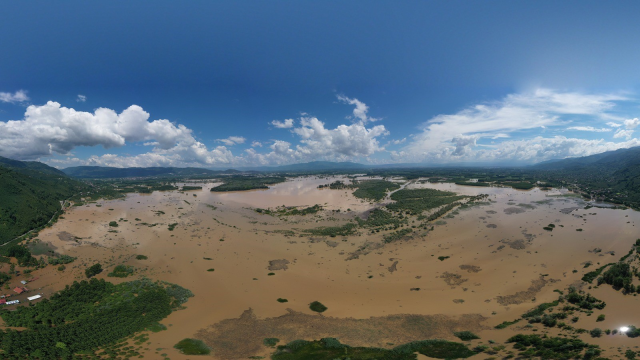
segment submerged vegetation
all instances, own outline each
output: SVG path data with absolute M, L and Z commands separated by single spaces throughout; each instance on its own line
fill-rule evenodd
M 407 219 L 403 217 L 399 217 L 388 211 L 383 210 L 378 208 L 374 208 L 369 214 L 366 220 L 362 220 L 361 218 L 356 218 L 360 226 L 367 228 L 381 229 L 386 229 L 390 228 L 395 229 L 399 228 L 403 224 L 407 224 Z
M 134 274 L 134 270 L 133 266 L 121 265 L 117 265 L 112 272 L 107 275 L 107 276 L 112 277 L 117 277 L 122 278 L 127 277 Z
M 420 215 L 425 211 L 434 209 L 442 206 L 451 204 L 457 201 L 467 198 L 467 196 L 461 196 L 451 192 L 443 191 L 432 189 L 402 189 L 392 194 L 390 198 L 396 202 L 387 205 L 386 207 L 391 210 L 413 215 Z
M 257 189 L 268 189 L 269 185 L 272 185 L 286 181 L 286 177 L 262 177 L 240 176 L 231 176 L 223 179 L 224 183 L 211 189 L 212 192 L 241 191 Z
M 393 191 L 399 189 L 400 185 L 396 183 L 383 180 L 368 180 L 364 181 L 355 181 L 351 187 L 356 188 L 356 189 L 353 193 L 354 196 L 358 198 L 374 201 L 379 201 L 383 199 L 386 195 L 388 191 Z
M 559 337 L 545 337 L 536 334 L 528 335 L 518 334 L 508 339 L 506 343 L 514 343 L 514 348 L 520 352 L 519 355 L 526 358 L 535 357 L 546 359 L 553 359 L 564 360 L 580 358 L 589 359 L 594 358 L 600 355 L 601 351 L 597 345 L 590 345 L 578 339 L 574 339 Z
M 312 206 L 308 207 L 299 208 L 294 206 L 284 206 L 276 207 L 275 210 L 258 208 L 254 209 L 255 212 L 262 214 L 276 216 L 291 216 L 296 215 L 303 216 L 311 214 L 315 214 L 322 210 L 322 206 L 317 204 Z
M 327 310 L 328 308 L 324 305 L 321 303 L 317 301 L 313 301 L 309 306 L 310 309 L 315 312 L 321 313 Z
M 328 236 L 332 237 L 341 236 L 346 236 L 355 234 L 357 230 L 357 226 L 352 223 L 348 223 L 342 226 L 328 227 L 321 227 L 310 229 L 303 230 L 303 232 L 313 235 L 322 236 Z
M 416 353 L 439 359 L 450 359 L 467 358 L 477 353 L 463 344 L 444 340 L 432 340 L 416 341 L 390 349 L 370 347 L 354 347 L 344 344 L 334 338 L 324 338 L 316 341 L 296 340 L 284 345 L 280 345 L 272 356 L 272 360 L 300 360 L 307 359 L 328 360 L 341 359 L 362 360 L 366 359 L 405 360 L 413 360 L 417 359 Z
M 175 344 L 174 348 L 178 349 L 182 353 L 186 355 L 206 355 L 210 354 L 211 350 L 201 340 L 186 338 Z

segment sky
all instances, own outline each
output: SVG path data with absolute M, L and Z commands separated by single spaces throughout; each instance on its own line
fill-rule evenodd
M 461 164 L 524 165 L 552 159 L 582 156 L 640 145 L 640 41 L 639 2 L 627 1 L 242 1 L 72 1 L 0 2 L 0 156 L 21 160 L 38 160 L 59 168 L 83 165 L 127 167 L 166 166 L 218 168 L 279 165 L 316 161 L 351 161 L 370 164 Z

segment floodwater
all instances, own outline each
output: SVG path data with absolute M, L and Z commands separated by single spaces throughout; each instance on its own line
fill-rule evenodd
M 312 206 L 318 204 L 322 205 L 329 210 L 339 210 L 344 211 L 350 208 L 355 211 L 359 209 L 363 211 L 370 207 L 368 203 L 352 196 L 351 191 L 343 190 L 317 189 L 319 185 L 326 185 L 338 180 L 348 184 L 352 183 L 348 177 L 338 177 L 302 177 L 290 179 L 286 182 L 274 185 L 268 189 L 234 192 L 206 192 L 214 186 L 208 186 L 202 194 L 206 200 L 228 204 L 232 203 L 241 206 L 246 206 L 256 208 L 268 208 L 282 205 L 291 206 Z
M 316 189 L 319 184 L 328 184 L 339 178 L 295 178 L 266 190 L 226 193 L 209 192 L 211 184 L 203 184 L 203 190 L 130 195 L 124 200 L 102 201 L 68 210 L 63 219 L 38 237 L 61 253 L 80 257 L 63 274 L 46 268 L 36 284 L 46 296 L 83 277 L 83 270 L 97 260 L 104 265 L 103 277 L 113 266 L 124 263 L 136 267 L 136 275 L 172 282 L 190 289 L 195 294 L 183 310 L 175 311 L 164 322 L 169 330 L 150 334 L 150 349 L 163 348 L 171 359 L 185 359 L 172 346 L 183 338 L 200 336 L 212 346 L 224 343 L 215 329 L 225 329 L 225 337 L 235 336 L 257 348 L 255 355 L 267 356 L 271 350 L 260 346 L 262 339 L 241 333 L 242 321 L 233 322 L 250 308 L 264 332 L 289 313 L 313 314 L 307 304 L 318 300 L 329 308 L 322 316 L 330 321 L 345 319 L 341 342 L 349 344 L 387 347 L 389 335 L 398 341 L 424 340 L 417 335 L 393 333 L 395 322 L 385 316 L 407 314 L 434 316 L 448 326 L 439 327 L 436 336 L 453 340 L 452 331 L 468 330 L 462 324 L 476 330 L 483 339 L 503 340 L 516 333 L 518 327 L 496 330 L 492 327 L 506 320 L 513 320 L 537 304 L 558 298 L 554 291 L 578 283 L 583 274 L 601 264 L 612 262 L 628 252 L 638 235 L 639 212 L 597 208 L 584 209 L 586 202 L 565 190 L 515 190 L 510 188 L 462 186 L 444 183 L 411 184 L 407 187 L 429 187 L 468 195 L 489 194 L 488 201 L 440 219 L 431 231 L 414 231 L 410 238 L 381 246 L 383 234 L 362 230 L 355 236 L 330 238 L 301 236 L 299 229 L 342 224 L 376 205 L 354 198 L 347 190 Z M 603 287 L 592 292 L 607 302 L 606 321 L 596 324 L 595 318 L 582 315 L 578 325 L 583 328 L 612 328 L 629 320 L 628 312 L 640 305 L 637 299 Z M 321 203 L 326 210 L 314 215 L 279 218 L 254 212 L 253 207 L 308 206 Z M 389 331 L 383 335 L 363 335 L 349 329 L 350 319 L 368 319 L 373 317 Z M 622 336 L 592 340 L 585 334 L 583 340 L 606 347 L 631 346 L 634 340 Z M 303 329 L 308 325 L 309 317 L 293 316 L 289 327 Z M 288 260 L 287 270 L 268 270 L 270 260 Z M 213 349 L 214 358 L 233 359 L 233 349 Z M 307 331 L 302 333 L 313 338 L 332 336 L 329 330 Z M 63 230 L 79 238 L 78 242 L 60 239 Z M 107 224 L 114 220 L 120 222 L 114 233 Z M 148 255 L 148 260 L 135 260 L 136 254 Z M 168 231 L 168 224 L 178 223 L 174 231 Z M 590 261 L 595 265 L 585 270 L 583 263 Z M 553 232 L 542 229 L 554 223 Z M 292 341 L 285 332 L 282 342 Z M 146 357 L 158 356 L 151 349 Z M 289 300 L 285 303 L 277 302 L 278 297 Z M 237 359 L 247 357 L 237 352 Z

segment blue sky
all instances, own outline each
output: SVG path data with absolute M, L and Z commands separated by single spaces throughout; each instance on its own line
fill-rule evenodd
M 0 156 L 42 161 L 58 167 L 79 165 L 219 167 L 286 164 L 316 160 L 355 161 L 366 163 L 466 163 L 525 164 L 555 158 L 581 156 L 640 144 L 637 136 L 640 90 L 639 2 L 553 1 L 249 1 L 227 2 L 196 1 L 185 3 L 157 1 L 115 2 L 2 2 L 0 10 Z

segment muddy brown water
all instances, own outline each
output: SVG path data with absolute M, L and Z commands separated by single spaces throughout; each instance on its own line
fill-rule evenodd
M 487 202 L 443 218 L 426 234 L 416 231 L 411 238 L 387 244 L 350 261 L 348 256 L 365 243 L 380 244 L 383 234 L 369 234 L 365 229 L 355 236 L 330 238 L 299 236 L 297 229 L 339 225 L 376 205 L 356 198 L 347 190 L 316 189 L 318 185 L 345 178 L 299 177 L 260 191 L 217 193 L 208 191 L 216 184 L 203 184 L 203 190 L 129 195 L 123 200 L 103 201 L 70 209 L 56 225 L 41 232 L 39 238 L 55 247 L 58 252 L 80 257 L 62 273 L 49 266 L 32 285 L 46 296 L 81 278 L 86 267 L 99 260 L 107 270 L 120 263 L 136 266 L 136 274 L 185 286 L 195 294 L 182 310 L 176 311 L 163 321 L 168 330 L 150 334 L 150 349 L 163 348 L 171 359 L 190 358 L 178 353 L 172 346 L 184 337 L 200 337 L 213 347 L 213 357 L 223 359 L 246 358 L 249 350 L 226 346 L 215 334 L 223 331 L 254 334 L 246 339 L 255 355 L 267 356 L 271 350 L 256 344 L 275 326 L 290 318 L 289 329 L 272 329 L 285 343 L 302 334 L 309 339 L 330 336 L 325 324 L 340 324 L 340 336 L 354 345 L 388 346 L 390 337 L 398 341 L 421 340 L 426 335 L 455 340 L 451 331 L 474 330 L 485 340 L 503 341 L 519 331 L 517 326 L 497 331 L 492 327 L 506 320 L 513 320 L 537 304 L 558 298 L 553 289 L 563 289 L 579 281 L 585 272 L 625 255 L 638 237 L 639 214 L 633 210 L 585 209 L 583 200 L 564 190 L 543 191 L 538 189 L 523 191 L 506 188 L 486 188 L 443 183 L 410 184 L 408 188 L 429 187 L 469 195 L 490 194 Z M 608 303 L 605 322 L 595 323 L 596 316 L 580 318 L 579 328 L 615 328 L 633 321 L 628 312 L 639 305 L 637 297 L 625 296 L 604 287 L 591 292 Z M 320 203 L 326 210 L 315 215 L 280 218 L 256 213 L 252 207 L 309 206 Z M 435 316 L 442 321 L 424 325 L 424 331 L 398 337 L 399 316 Z M 596 339 L 583 335 L 584 340 L 606 347 L 633 346 L 636 340 L 621 336 Z M 378 336 L 358 336 L 358 324 L 386 323 L 390 330 Z M 318 300 L 329 308 L 321 315 L 314 314 L 307 305 Z M 309 326 L 308 315 L 325 317 L 315 333 Z M 287 260 L 286 270 L 268 270 L 271 260 Z M 452 326 L 462 319 L 476 319 L 465 328 Z M 260 331 L 247 331 L 247 321 L 260 325 Z M 595 265 L 585 270 L 581 264 L 589 260 Z M 148 256 L 148 260 L 134 260 L 137 253 Z M 542 229 L 550 223 L 556 225 L 552 232 Z M 107 225 L 114 220 L 120 223 L 115 230 Z M 146 355 L 149 359 L 157 355 L 151 349 Z M 588 252 L 596 247 L 602 249 L 600 253 Z M 170 232 L 168 224 L 179 224 Z M 286 235 L 293 228 L 295 236 Z M 279 304 L 277 298 L 289 300 Z M 515 207 L 523 212 L 508 211 Z

